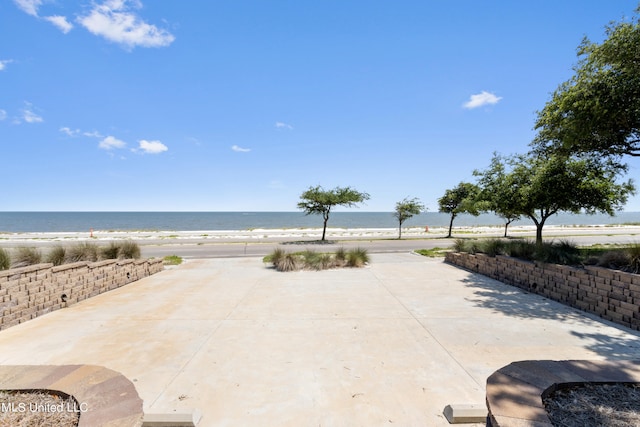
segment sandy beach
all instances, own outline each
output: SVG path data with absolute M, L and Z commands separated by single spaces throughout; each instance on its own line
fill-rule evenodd
M 167 231 L 149 230 L 96 230 L 69 232 L 46 232 L 0 233 L 0 246 L 6 247 L 36 243 L 59 243 L 85 241 L 107 242 L 116 240 L 131 239 L 137 241 L 140 245 L 195 242 L 206 243 L 223 243 L 307 241 L 319 240 L 322 235 L 322 228 L 299 228 L 263 229 L 257 228 L 248 230 L 199 230 L 191 231 L 171 230 Z M 640 226 L 610 225 L 583 225 L 561 226 L 550 225 L 545 227 L 543 233 L 545 237 L 598 236 L 632 236 L 640 234 Z M 349 241 L 354 240 L 373 240 L 398 239 L 398 228 L 336 228 L 328 227 L 326 235 L 327 240 Z M 453 227 L 453 238 L 488 237 L 502 237 L 504 232 L 504 226 L 484 226 L 480 227 Z M 444 227 L 409 227 L 402 230 L 402 239 L 441 239 L 446 237 L 448 229 Z M 508 229 L 508 237 L 535 237 L 535 226 L 513 226 Z

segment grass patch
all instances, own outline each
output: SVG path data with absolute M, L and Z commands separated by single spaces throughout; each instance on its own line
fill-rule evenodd
M 415 250 L 415 252 L 423 256 L 435 258 L 438 257 L 444 257 L 446 253 L 451 251 L 451 249 L 444 248 L 438 247 L 434 247 L 436 248 L 427 249 L 423 249 Z
M 168 255 L 163 258 L 163 264 L 166 265 L 178 265 L 182 264 L 183 260 L 182 257 L 175 255 Z
M 64 264 L 66 259 L 66 251 L 65 247 L 61 245 L 57 245 L 51 249 L 48 253 L 46 257 L 46 262 L 51 263 L 55 266 L 58 266 Z
M 38 264 L 42 262 L 42 253 L 37 249 L 33 247 L 20 247 L 16 249 L 15 254 L 12 258 L 12 268 L 18 268 Z
M 2 248 L 0 248 L 0 270 L 6 270 L 10 268 L 11 264 L 11 259 L 10 255 L 8 251 Z

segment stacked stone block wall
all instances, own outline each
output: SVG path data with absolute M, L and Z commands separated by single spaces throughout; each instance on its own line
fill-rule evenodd
M 52 264 L 39 264 L 22 268 L 0 271 L 0 330 L 19 324 L 44 314 L 66 307 L 83 300 L 122 286 L 163 270 L 162 259 L 129 260 L 107 260 L 93 263 L 81 262 L 56 266 Z
M 603 318 L 636 330 L 640 330 L 640 275 L 593 266 L 586 266 L 582 268 L 536 262 L 529 262 L 505 256 L 490 257 L 482 254 L 448 253 L 445 261 L 528 291 L 599 316 Z

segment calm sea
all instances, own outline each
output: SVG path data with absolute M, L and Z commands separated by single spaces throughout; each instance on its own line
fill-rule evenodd
M 322 217 L 313 215 L 307 217 L 301 212 L 0 212 L 0 232 L 72 232 L 93 230 L 185 230 L 245 230 L 259 228 L 271 229 L 278 228 L 317 228 L 322 226 Z M 397 228 L 397 222 L 390 212 L 352 212 L 333 212 L 328 223 L 329 227 L 352 228 Z M 547 221 L 547 225 L 586 225 L 640 223 L 640 212 L 621 212 L 613 218 L 606 215 L 582 215 L 560 214 L 553 216 Z M 416 216 L 405 222 L 405 226 L 426 226 L 435 227 L 448 226 L 450 217 L 446 214 L 429 212 Z M 494 226 L 503 224 L 501 219 L 491 214 L 484 214 L 477 217 L 461 215 L 455 219 L 454 226 Z M 531 220 L 521 220 L 516 225 L 532 225 Z

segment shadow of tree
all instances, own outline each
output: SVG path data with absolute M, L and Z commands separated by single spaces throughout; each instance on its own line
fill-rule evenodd
M 632 330 L 594 315 L 549 299 L 541 295 L 533 294 L 514 286 L 509 285 L 476 273 L 469 272 L 467 276 L 461 281 L 464 285 L 473 289 L 473 297 L 466 300 L 477 306 L 486 308 L 498 313 L 519 318 L 540 319 L 553 320 L 573 325 L 577 328 L 583 326 L 593 328 L 598 327 L 597 322 L 609 328 L 613 328 L 618 331 L 612 334 L 600 332 L 585 332 L 581 330 L 573 330 L 569 332 L 584 342 L 584 347 L 604 357 L 612 359 L 640 359 L 640 332 Z

